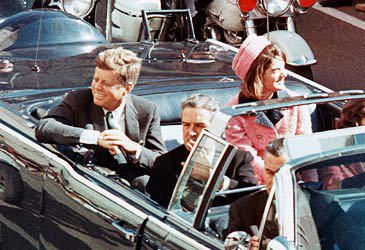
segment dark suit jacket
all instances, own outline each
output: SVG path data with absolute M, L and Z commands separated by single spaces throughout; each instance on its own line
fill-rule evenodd
M 232 203 L 229 210 L 229 219 L 227 231 L 227 235 L 232 232 L 237 231 L 244 231 L 250 234 L 252 234 L 250 226 L 255 225 L 259 228 L 264 210 L 268 197 L 266 190 L 261 190 L 241 198 Z
M 336 249 L 335 245 L 339 249 L 365 249 L 365 241 L 363 224 L 357 220 L 364 212 L 363 204 L 351 211 L 351 207 L 346 213 L 341 207 L 339 201 L 333 194 L 307 189 L 300 189 L 299 200 L 298 231 L 300 244 L 303 249 Z M 229 220 L 227 234 L 236 231 L 243 231 L 251 233 L 250 225 L 257 225 L 259 228 L 268 196 L 266 190 L 262 190 L 241 198 L 231 204 L 229 212 Z M 271 223 L 268 228 L 266 223 L 264 234 L 265 238 L 271 239 L 278 235 L 277 227 Z M 314 222 L 315 228 L 311 226 Z M 303 217 L 310 216 L 310 219 Z M 308 209 L 312 211 L 305 211 Z
M 85 89 L 73 92 L 70 92 L 60 104 L 49 112 L 45 118 L 40 121 L 35 131 L 36 136 L 38 140 L 46 143 L 67 144 L 78 144 L 82 132 L 84 131 L 87 124 L 92 124 L 94 130 L 103 131 L 107 128 L 105 116 L 102 107 L 98 106 L 94 104 L 91 89 Z M 151 167 L 156 157 L 165 151 L 165 147 L 162 138 L 160 124 L 160 119 L 156 105 L 143 98 L 132 95 L 127 96 L 125 112 L 126 120 L 126 135 L 132 140 L 142 145 L 142 151 L 139 164 L 146 167 Z M 100 165 L 117 170 L 116 162 L 112 156 L 107 151 L 100 147 L 95 146 L 95 155 Z
M 146 189 L 152 199 L 156 201 L 163 206 L 167 208 L 179 176 L 182 170 L 181 162 L 185 162 L 190 152 L 182 145 L 158 157 L 153 166 L 149 181 L 147 184 Z M 254 176 L 253 169 L 251 165 L 251 162 L 253 158 L 250 153 L 242 151 L 237 151 L 237 152 L 228 168 L 225 174 L 236 182 L 236 188 L 257 185 L 257 181 Z

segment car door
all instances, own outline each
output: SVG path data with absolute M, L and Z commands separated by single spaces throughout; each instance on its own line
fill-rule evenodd
M 362 229 L 365 220 L 361 220 L 358 213 L 362 213 L 363 206 L 361 202 L 364 198 L 363 187 L 365 183 L 364 179 L 365 167 L 364 143 L 365 133 L 364 127 L 357 127 L 316 133 L 309 135 L 286 138 L 284 144 L 290 158 L 286 165 L 282 166 L 276 175 L 274 184 L 275 192 L 275 205 L 277 209 L 277 215 L 280 235 L 269 242 L 268 249 L 278 249 L 278 245 L 282 245 L 280 249 L 290 249 L 294 247 L 298 249 L 326 249 L 334 246 L 345 249 L 354 249 L 348 245 L 364 245 Z M 349 211 L 351 207 L 359 201 L 361 209 Z M 347 231 L 346 223 L 351 225 L 351 229 Z M 338 231 L 338 224 L 341 224 L 341 230 Z M 352 232 L 360 233 L 355 236 Z M 265 228 L 265 224 L 261 224 L 262 228 Z M 355 214 L 356 221 L 352 218 Z
M 0 123 L 0 190 L 1 197 L 0 202 L 0 245 L 2 249 L 35 249 L 39 248 L 39 229 L 40 219 L 39 210 L 42 198 L 42 188 L 45 174 L 48 167 L 48 160 L 41 151 L 45 150 L 35 142 L 32 137 L 32 130 L 26 126 L 25 122 L 21 119 L 5 109 L 0 109 L 2 115 Z
M 0 107 L 0 111 L 2 115 L 0 122 L 0 198 L 0 249 L 94 249 L 122 249 L 135 248 L 140 242 L 139 235 L 143 233 L 143 225 L 148 216 L 129 203 L 133 194 L 121 184 L 117 184 L 91 169 L 76 165 L 61 155 L 51 145 L 43 145 L 36 141 L 31 123 L 14 113 Z M 4 199 L 4 190 L 13 196 L 12 199 Z
M 365 162 L 364 145 L 359 146 L 351 143 L 345 146 L 340 150 L 336 151 L 332 154 L 323 153 L 323 159 L 310 159 L 306 165 L 302 164 L 302 168 L 296 170 L 295 176 L 301 176 L 303 172 L 309 169 L 314 169 L 319 173 L 319 177 L 317 181 L 311 181 L 307 182 L 300 180 L 296 186 L 297 200 L 296 209 L 297 211 L 296 236 L 299 246 L 303 246 L 302 249 L 327 249 L 331 248 L 346 249 L 363 249 L 365 245 L 364 232 L 365 219 L 362 215 L 365 207 L 365 194 L 364 190 L 365 182 Z M 364 133 L 361 138 L 365 138 Z M 340 232 L 337 228 L 341 228 Z
M 148 220 L 144 231 L 142 244 L 144 249 L 195 249 L 199 250 L 206 249 L 213 249 L 221 247 L 220 249 L 223 249 L 223 244 L 218 239 L 214 239 L 195 229 L 192 226 L 170 214 L 166 217 L 161 220 L 155 217 L 150 216 Z
M 95 170 L 80 166 L 72 166 L 67 162 L 60 158 L 56 157 L 50 160 L 50 166 L 45 180 L 44 189 L 45 201 L 42 209 L 41 230 L 41 243 L 43 248 L 72 249 L 70 248 L 85 249 L 123 249 L 136 248 L 140 241 L 140 236 L 143 232 L 144 225 L 148 215 L 142 212 L 130 202 L 127 194 L 131 191 L 122 184 L 119 185 L 96 172 Z
M 168 208 L 166 217 L 162 218 L 160 222 L 152 218 L 149 219 L 144 230 L 144 243 L 153 248 L 160 246 L 164 248 L 181 249 L 224 249 L 223 241 L 219 239 L 206 223 L 208 221 L 206 218 L 215 193 L 226 169 L 235 151 L 233 147 L 220 138 L 215 136 L 204 129 L 200 135 L 184 166 L 177 183 Z M 191 174 L 194 167 L 208 167 L 210 173 L 207 180 L 197 179 Z

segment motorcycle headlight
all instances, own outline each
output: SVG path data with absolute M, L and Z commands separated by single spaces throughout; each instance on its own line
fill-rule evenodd
M 256 7 L 257 1 L 258 0 L 238 0 L 237 3 L 238 6 L 241 11 L 245 13 L 250 11 Z
M 315 4 L 316 0 L 296 0 L 296 6 L 300 8 L 300 10 L 304 12 L 309 8 L 311 7 Z
M 279 16 L 283 14 L 287 11 L 291 4 L 291 0 L 262 0 L 262 6 L 267 13 L 271 16 Z
M 61 5 L 61 9 L 66 12 L 74 15 L 80 18 L 84 18 L 86 16 L 91 12 L 94 7 L 95 3 L 95 0 L 63 0 Z

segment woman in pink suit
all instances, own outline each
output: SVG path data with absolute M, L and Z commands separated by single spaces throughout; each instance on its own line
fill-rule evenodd
M 241 91 L 226 104 L 228 106 L 250 102 L 259 101 L 294 96 L 298 94 L 285 88 L 285 79 L 287 75 L 285 68 L 286 57 L 279 49 L 264 37 L 253 35 L 249 35 L 241 46 L 233 61 L 232 68 L 242 80 Z M 312 132 L 311 120 L 308 106 L 297 106 L 295 107 L 259 112 L 251 116 L 244 115 L 233 117 L 229 122 L 226 132 L 226 139 L 240 149 L 248 151 L 254 156 L 254 170 L 259 183 L 264 184 L 264 167 L 263 156 L 265 147 L 269 142 L 278 138 L 301 134 L 307 134 Z

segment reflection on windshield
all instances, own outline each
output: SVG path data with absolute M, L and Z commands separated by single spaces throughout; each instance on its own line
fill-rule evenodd
M 365 187 L 365 155 L 361 154 L 353 156 L 345 156 L 332 159 L 326 161 L 313 164 L 305 168 L 300 169 L 296 173 L 296 177 L 297 181 L 301 186 L 322 191 L 329 190 L 341 190 L 351 188 L 361 188 Z M 306 176 L 308 172 L 311 172 L 311 176 Z
M 213 139 L 209 138 L 204 138 L 203 142 L 203 146 L 199 145 L 197 149 L 190 162 L 189 167 L 191 168 L 190 177 L 187 181 L 186 188 L 183 193 L 181 202 L 182 204 L 182 208 L 188 211 L 194 211 L 196 208 L 204 189 L 206 183 L 214 166 L 216 165 L 220 152 L 222 152 L 222 149 L 216 148 L 216 145 Z
M 365 154 L 357 154 L 355 155 L 344 156 L 313 164 L 299 170 L 295 174 L 297 181 L 300 195 L 305 198 L 308 203 L 313 219 L 314 229 L 318 235 L 318 239 L 322 249 L 365 249 L 365 230 Z M 304 210 L 308 209 L 302 201 L 298 206 L 298 213 L 299 217 L 309 213 Z M 316 178 L 308 179 L 302 177 L 309 171 L 317 174 Z M 303 225 L 298 225 L 298 231 L 302 230 L 310 227 Z M 302 217 L 299 221 L 305 221 Z
M 177 185 L 178 189 L 174 193 L 171 204 L 169 208 L 170 210 L 174 210 L 184 218 L 193 223 L 197 208 L 200 203 L 204 190 L 214 168 L 216 167 L 225 148 L 225 145 L 220 142 L 206 136 L 202 138 L 187 164 L 182 171 L 179 181 Z
M 22 11 L 29 10 L 32 6 L 35 0 L 1 0 L 0 3 L 0 21 L 1 23 L 1 19 L 9 16 L 13 15 Z
M 4 50 L 9 47 L 13 45 L 17 39 L 18 35 L 17 36 L 17 31 L 13 31 L 15 30 L 11 27 L 6 27 L 2 29 L 0 29 L 0 51 Z

